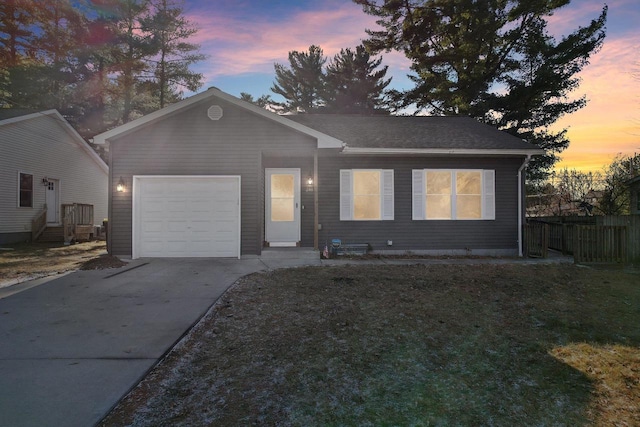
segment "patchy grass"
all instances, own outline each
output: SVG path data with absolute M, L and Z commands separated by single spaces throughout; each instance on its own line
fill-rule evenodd
M 596 425 L 608 426 L 617 425 L 640 426 L 640 349 L 618 345 L 595 346 L 585 343 L 577 343 L 552 349 L 549 353 L 553 356 L 583 373 L 594 382 L 593 396 L 588 411 L 590 418 L 594 420 Z
M 0 286 L 13 284 L 18 282 L 79 269 L 87 269 L 117 267 L 125 264 L 115 258 L 106 255 L 106 245 L 104 241 L 92 241 L 66 246 L 62 244 L 48 243 L 16 244 L 11 246 L 12 250 L 0 250 Z
M 621 271 L 596 271 L 571 265 L 455 265 L 367 266 L 281 270 L 248 276 L 235 285 L 176 348 L 106 418 L 102 425 L 261 425 L 306 426 L 373 425 L 637 425 L 640 408 L 638 360 L 640 352 L 640 276 Z

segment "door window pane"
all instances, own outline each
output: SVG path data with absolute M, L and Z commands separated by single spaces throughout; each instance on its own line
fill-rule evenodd
M 272 174 L 271 177 L 271 198 L 294 198 L 294 176 L 291 174 Z
M 282 221 L 294 221 L 294 207 L 292 199 L 272 199 L 271 210 L 271 220 L 275 222 Z
M 271 220 L 275 222 L 288 221 L 294 221 L 294 216 L 295 212 L 294 207 L 294 199 L 295 193 L 294 178 L 294 174 L 273 174 L 271 177 Z

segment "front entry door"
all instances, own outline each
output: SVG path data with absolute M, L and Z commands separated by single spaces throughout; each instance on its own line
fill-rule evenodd
M 59 214 L 60 210 L 59 195 L 59 180 L 48 179 L 46 187 L 45 197 L 45 201 L 47 208 L 46 216 L 46 220 L 48 224 L 59 224 L 60 220 L 60 216 Z
M 272 246 L 296 246 L 300 239 L 300 169 L 265 169 L 265 240 Z

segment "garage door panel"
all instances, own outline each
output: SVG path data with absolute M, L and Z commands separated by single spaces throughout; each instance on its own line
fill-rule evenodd
M 138 257 L 235 257 L 239 255 L 240 240 L 239 229 L 240 220 L 239 216 L 239 177 L 212 177 L 137 177 L 139 184 L 134 199 L 139 205 L 136 210 L 134 233 L 134 243 L 139 246 L 134 251 Z

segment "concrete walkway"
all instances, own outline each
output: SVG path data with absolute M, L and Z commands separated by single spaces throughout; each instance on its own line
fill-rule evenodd
M 258 271 L 307 265 L 380 264 L 526 262 L 532 261 L 488 259 L 334 260 L 320 261 L 317 251 L 266 250 L 261 257 L 245 257 L 241 260 L 225 259 L 157 259 L 132 261 L 128 266 L 115 270 L 81 271 L 34 284 L 28 283 L 5 289 L 0 297 L 0 426 L 90 426 L 100 421 L 108 412 L 207 311 L 212 304 L 240 277 Z

